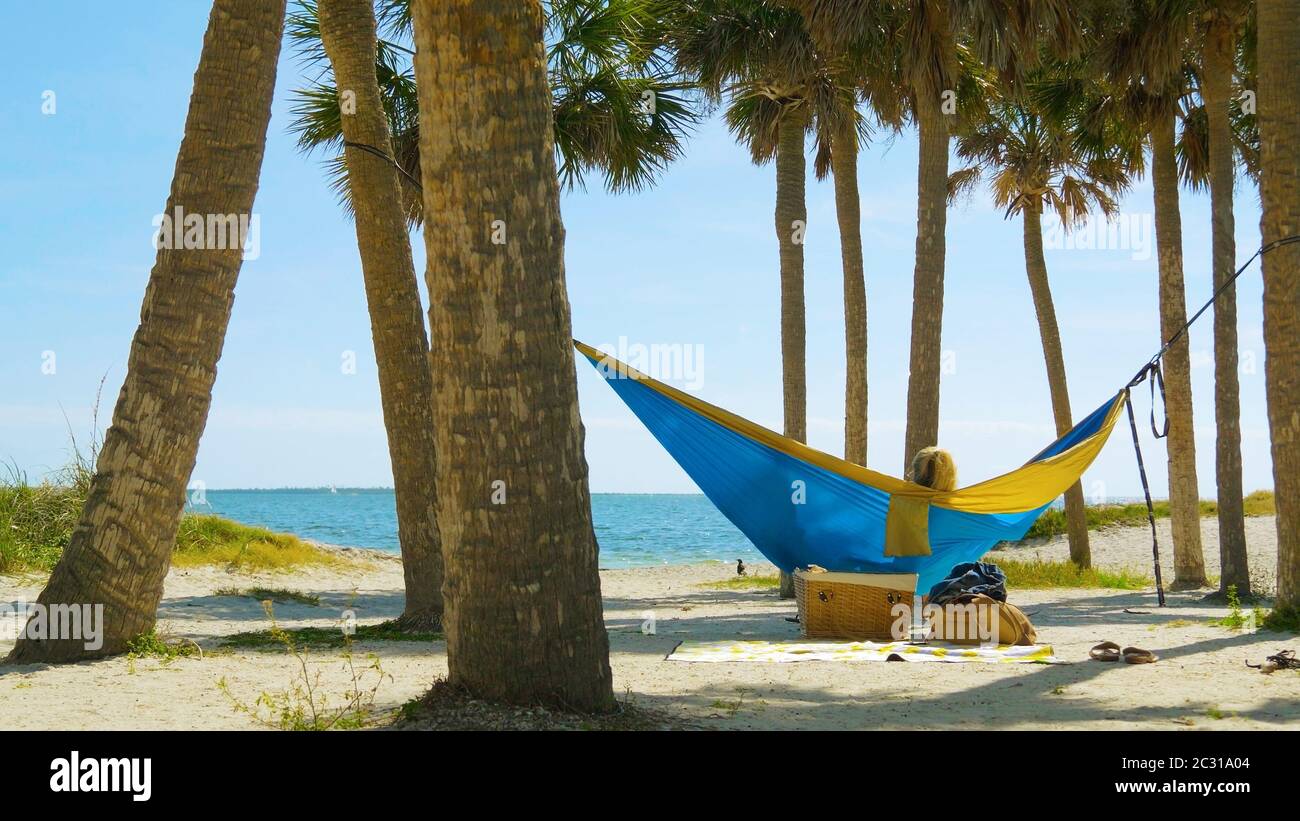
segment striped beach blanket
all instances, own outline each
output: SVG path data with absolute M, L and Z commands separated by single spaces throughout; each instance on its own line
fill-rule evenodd
M 1003 646 L 987 647 L 932 642 L 925 644 L 912 644 L 905 642 L 878 643 L 869 641 L 823 642 L 793 641 L 725 641 L 681 641 L 667 657 L 668 661 L 717 663 L 726 662 L 756 662 L 785 663 L 811 661 L 881 661 L 977 663 L 1066 663 L 1054 656 L 1051 645 Z

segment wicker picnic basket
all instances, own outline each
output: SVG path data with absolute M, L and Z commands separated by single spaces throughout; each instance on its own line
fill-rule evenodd
M 898 617 L 892 612 L 895 605 L 901 602 L 911 607 L 918 577 L 914 574 L 878 574 L 797 570 L 793 576 L 802 636 L 809 638 L 835 638 L 861 640 L 892 641 L 896 639 L 891 628 Z

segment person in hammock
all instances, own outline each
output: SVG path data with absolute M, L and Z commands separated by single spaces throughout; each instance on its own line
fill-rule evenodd
M 946 492 L 955 490 L 957 486 L 957 474 L 954 460 L 949 452 L 937 447 L 926 447 L 916 453 L 911 464 L 910 481 L 932 489 Z

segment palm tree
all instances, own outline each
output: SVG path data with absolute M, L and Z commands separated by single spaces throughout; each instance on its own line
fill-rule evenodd
M 430 316 L 438 461 L 438 520 L 444 543 L 448 682 L 483 699 L 518 704 L 541 704 L 589 712 L 610 710 L 614 705 L 577 393 L 569 305 L 567 300 L 551 99 L 542 36 L 544 20 L 540 3 L 515 0 L 469 0 L 458 3 L 414 3 L 415 71 L 418 85 L 427 280 L 434 304 Z
M 1150 142 L 1159 280 L 1160 339 L 1169 341 L 1187 321 L 1183 268 L 1177 141 L 1177 122 L 1181 102 L 1188 91 L 1186 67 L 1198 0 L 1137 0 L 1117 6 L 1101 3 L 1102 13 L 1093 23 L 1099 30 L 1093 54 L 1099 73 L 1108 78 L 1131 109 L 1131 117 L 1145 128 Z M 1193 589 L 1206 585 L 1195 455 L 1189 340 L 1185 334 L 1164 354 L 1163 362 L 1168 431 L 1169 493 L 1175 569 L 1174 589 Z
M 1209 3 L 1209 21 L 1204 34 L 1200 68 L 1202 100 L 1205 108 L 1208 143 L 1208 182 L 1211 194 L 1213 283 L 1216 292 L 1222 289 L 1214 304 L 1214 324 L 1217 509 L 1221 571 L 1219 590 L 1222 596 L 1232 587 L 1244 601 L 1251 598 L 1244 518 L 1240 418 L 1239 357 L 1238 348 L 1236 290 L 1231 281 L 1236 266 L 1235 227 L 1233 208 L 1234 166 L 1234 142 L 1230 108 L 1238 29 L 1247 9 L 1246 0 Z
M 1075 112 L 1062 122 L 1045 115 L 1029 98 L 1012 94 L 992 98 L 983 106 L 984 116 L 959 131 L 956 154 L 969 164 L 950 176 L 950 194 L 954 197 L 972 189 L 984 177 L 988 177 L 995 204 L 1005 210 L 1005 217 L 1022 216 L 1026 267 L 1045 358 L 1054 419 L 1058 435 L 1066 434 L 1073 425 L 1063 353 L 1043 249 L 1042 217 L 1045 210 L 1053 212 L 1065 229 L 1083 222 L 1094 208 L 1109 217 L 1119 210 L 1114 198 L 1128 188 L 1125 157 L 1112 128 L 1097 136 L 1086 135 L 1084 122 L 1093 107 L 1086 98 L 1053 102 L 1051 107 Z M 1071 559 L 1079 567 L 1091 567 L 1087 520 L 1081 484 L 1076 482 L 1064 495 Z M 1043 83 L 1039 93 L 1079 93 L 1077 82 Z
M 779 249 L 784 435 L 801 442 L 806 441 L 806 342 L 803 238 L 807 220 L 805 192 L 805 139 L 816 113 L 832 111 L 833 105 L 818 105 L 818 100 L 838 93 L 834 85 L 825 82 L 825 72 L 797 12 L 763 0 L 693 0 L 683 3 L 668 31 L 669 45 L 677 65 L 698 84 L 712 103 L 727 102 L 726 120 L 733 133 L 748 147 L 755 163 L 776 162 L 776 204 L 773 221 Z M 792 575 L 781 573 L 781 596 L 787 598 L 794 596 Z
M 347 211 L 360 215 L 355 165 L 381 184 L 369 190 L 368 227 L 357 221 L 397 498 L 399 531 L 406 582 L 406 611 L 400 621 L 411 629 L 425 630 L 442 615 L 442 560 L 433 508 L 434 482 L 433 419 L 431 413 L 427 342 L 409 244 L 401 217 L 417 224 L 421 217 L 418 99 L 410 58 L 411 20 L 409 0 L 381 0 L 377 25 L 373 9 L 367 12 L 377 45 L 365 49 L 374 68 L 379 106 L 351 98 L 358 114 L 344 117 L 336 61 L 352 54 L 329 55 L 317 2 L 302 0 L 289 21 L 289 35 L 309 66 L 321 69 L 308 88 L 296 92 L 294 129 L 305 152 L 324 148 L 338 153 L 327 161 L 330 177 Z M 548 26 L 554 36 L 548 57 L 554 97 L 555 131 L 561 178 L 571 187 L 583 184 L 586 172 L 600 171 L 610 191 L 634 190 L 650 185 L 667 164 L 680 155 L 682 139 L 698 117 L 680 93 L 685 85 L 675 80 L 657 53 L 655 0 L 615 0 L 606 3 L 565 0 L 550 4 Z M 343 7 L 330 3 L 337 21 L 347 11 L 349 27 L 361 26 L 362 0 Z M 343 88 L 360 95 L 364 79 L 352 74 Z M 654 101 L 653 114 L 646 115 L 647 92 Z M 399 172 L 385 166 L 387 156 L 394 158 Z M 377 219 L 396 217 L 391 226 L 380 226 Z
M 285 0 L 215 0 L 209 19 L 165 215 L 185 214 L 207 220 L 211 237 L 221 239 L 212 222 L 220 219 L 228 228 L 220 248 L 187 247 L 168 241 L 165 221 L 128 362 L 128 368 L 78 525 L 39 599 L 40 605 L 102 605 L 103 644 L 92 651 L 81 638 L 19 639 L 8 659 L 16 663 L 63 662 L 123 652 L 129 641 L 153 628 L 185 501 L 185 492 L 205 424 L 242 258 L 245 235 L 259 180 L 284 20 Z M 226 214 L 245 224 L 232 232 Z
M 1300 609 L 1300 410 L 1300 324 L 1297 297 L 1300 293 L 1300 242 L 1277 247 L 1263 257 L 1264 299 L 1264 337 L 1266 348 L 1266 376 L 1278 529 L 1277 603 L 1278 609 Z M 1265 246 L 1300 232 L 1300 107 L 1300 18 L 1294 0 L 1259 0 L 1257 13 L 1262 215 L 1261 229 Z
M 817 139 L 816 177 L 820 180 L 830 174 L 833 179 L 837 221 L 840 240 L 844 297 L 846 365 L 844 459 L 866 465 L 868 432 L 867 299 L 861 230 L 861 214 L 857 175 L 859 150 L 869 132 L 865 118 L 856 111 L 860 97 L 878 124 L 896 130 L 901 129 L 903 116 L 897 90 L 896 61 L 889 57 L 891 47 L 883 26 L 875 27 L 854 43 L 853 47 L 836 53 L 820 49 L 826 69 L 818 75 L 826 91 L 821 97 L 814 128 Z
M 318 29 L 337 86 L 351 93 L 348 106 L 341 106 L 341 131 L 346 142 L 345 169 L 362 264 L 395 490 L 399 540 L 405 579 L 405 607 L 400 623 L 409 630 L 440 629 L 443 608 L 441 544 L 434 512 L 435 484 L 434 420 L 430 399 L 432 392 L 428 345 L 398 173 L 386 158 L 394 156 L 388 120 L 376 75 L 377 47 L 376 25 L 371 0 L 318 0 Z
M 961 75 L 962 49 L 968 49 L 974 59 L 1010 81 L 1036 62 L 1041 41 L 1049 40 L 1055 48 L 1068 49 L 1074 41 L 1074 22 L 1068 3 L 1062 1 L 1002 0 L 984 3 L 973 0 L 900 0 L 867 4 L 858 0 L 786 0 L 801 11 L 819 47 L 833 53 L 852 48 L 882 29 L 894 47 L 888 59 L 896 61 L 900 87 L 919 136 L 917 229 L 905 446 L 905 469 L 915 451 L 937 443 L 938 433 L 949 139 Z
M 844 300 L 846 365 L 844 459 L 864 466 L 867 460 L 868 430 L 868 340 L 867 297 L 861 233 L 861 214 L 857 175 L 859 140 L 855 128 L 844 128 L 831 139 L 831 168 L 841 249 Z

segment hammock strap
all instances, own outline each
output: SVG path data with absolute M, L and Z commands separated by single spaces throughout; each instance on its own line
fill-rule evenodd
M 349 141 L 344 140 L 343 146 L 356 148 L 384 160 L 394 167 L 398 172 L 418 190 L 422 191 L 422 186 L 419 180 L 410 174 L 405 168 L 386 152 L 374 146 L 364 143 Z
M 1166 603 L 1162 583 L 1158 540 L 1153 503 L 1139 441 L 1138 430 L 1130 391 L 1126 390 L 1125 398 L 1138 468 L 1147 508 L 1148 520 L 1151 529 L 1154 572 L 1159 607 L 1164 607 Z
M 1170 421 L 1168 416 L 1165 384 L 1160 360 L 1158 359 L 1149 367 L 1150 373 L 1151 410 L 1150 422 L 1153 435 L 1157 439 L 1166 438 L 1169 433 Z M 1156 395 L 1157 383 L 1159 388 L 1160 404 L 1163 409 L 1164 422 L 1162 428 L 1157 428 L 1156 421 Z

